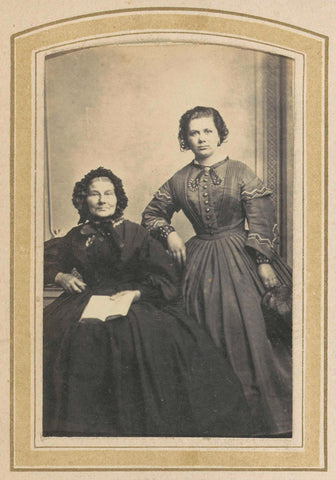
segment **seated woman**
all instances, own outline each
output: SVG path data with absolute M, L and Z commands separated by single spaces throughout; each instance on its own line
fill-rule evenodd
M 57 256 L 45 264 L 45 283 L 56 282 L 66 291 L 44 310 L 44 372 L 43 431 L 45 436 L 248 436 L 250 431 L 250 417 L 241 386 L 230 365 L 206 333 L 185 315 L 179 296 L 177 273 L 172 261 L 163 248 L 143 227 L 122 218 L 127 201 L 121 180 L 108 170 L 101 167 L 90 172 L 74 187 L 73 202 L 80 215 L 79 225 L 71 230 L 59 243 Z M 79 321 L 92 295 L 107 295 L 116 298 L 120 292 L 133 292 L 134 299 L 127 315 L 103 321 L 91 317 L 86 321 Z

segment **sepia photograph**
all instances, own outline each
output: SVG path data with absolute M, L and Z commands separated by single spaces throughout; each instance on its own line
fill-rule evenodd
M 293 59 L 234 46 L 199 44 L 160 44 L 125 46 L 102 45 L 45 57 L 45 208 L 44 269 L 45 303 L 43 331 L 44 345 L 43 435 L 126 436 L 292 437 L 292 345 L 291 334 L 293 222 L 293 166 L 294 150 Z M 128 313 L 114 312 L 120 301 Z M 94 298 L 95 309 L 85 312 Z
M 25 260 L 13 262 L 12 371 L 12 468 L 81 470 L 168 469 L 322 469 L 326 468 L 326 367 L 324 239 L 324 196 L 325 129 L 324 118 L 327 44 L 325 36 L 251 17 L 178 8 L 173 11 L 129 10 L 89 15 L 22 32 L 12 37 L 13 87 L 15 98 L 13 109 L 13 257 Z M 26 271 L 31 281 L 20 281 Z M 30 233 L 22 235 L 24 224 Z

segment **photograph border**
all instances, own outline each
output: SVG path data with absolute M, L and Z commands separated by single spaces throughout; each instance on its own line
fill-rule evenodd
M 273 470 L 327 470 L 327 430 L 326 426 L 327 404 L 327 327 L 326 323 L 327 289 L 326 257 L 327 253 L 327 95 L 328 37 L 303 29 L 253 16 L 216 10 L 177 8 L 126 9 L 85 15 L 50 23 L 12 35 L 11 110 L 11 340 L 11 470 L 88 470 Z M 32 253 L 35 230 L 31 222 L 34 196 L 34 143 L 33 134 L 36 130 L 35 120 L 32 116 L 36 75 L 34 60 L 37 51 L 54 46 L 61 42 L 69 43 L 109 34 L 152 31 L 169 31 L 232 35 L 246 40 L 267 42 L 277 47 L 303 53 L 305 58 L 304 166 L 305 170 L 304 201 L 304 257 L 305 293 L 304 302 L 305 324 L 305 347 L 304 376 L 305 402 L 304 441 L 301 449 L 295 451 L 282 447 L 281 451 L 262 449 L 258 452 L 252 447 L 244 451 L 240 448 L 228 452 L 212 449 L 194 450 L 184 445 L 171 449 L 141 447 L 141 438 L 138 448 L 110 449 L 98 448 L 89 451 L 72 447 L 41 449 L 35 448 L 32 441 L 32 387 L 34 380 L 32 373 L 34 358 L 30 342 L 32 317 L 31 298 L 34 273 Z

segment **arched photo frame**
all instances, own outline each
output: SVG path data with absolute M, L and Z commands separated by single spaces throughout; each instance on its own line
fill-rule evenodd
M 16 34 L 12 39 L 12 266 L 12 469 L 17 470 L 69 469 L 74 470 L 210 470 L 313 470 L 326 468 L 326 414 L 325 391 L 326 385 L 325 271 L 324 267 L 325 245 L 326 92 L 327 38 L 315 33 L 253 17 L 208 10 L 174 9 L 138 9 L 102 13 L 62 21 Z M 43 241 L 69 225 L 55 226 L 52 186 L 57 184 L 53 160 L 69 155 L 80 156 L 75 140 L 69 142 L 61 152 L 49 124 L 58 120 L 50 112 L 51 100 L 57 100 L 57 84 L 52 91 L 50 68 L 62 75 L 65 67 L 52 61 L 103 48 L 121 52 L 130 60 L 134 60 L 134 49 L 143 49 L 143 57 L 152 55 L 149 49 L 159 45 L 166 51 L 170 48 L 187 49 L 191 44 L 194 50 L 206 50 L 201 58 L 206 58 L 210 47 L 216 57 L 224 48 L 252 54 L 254 101 L 254 147 L 250 157 L 258 174 L 279 188 L 279 203 L 285 191 L 286 201 L 279 211 L 286 212 L 283 222 L 291 239 L 294 279 L 293 359 L 294 363 L 294 414 L 293 437 L 289 439 L 236 439 L 110 438 L 64 439 L 44 438 L 41 432 L 42 370 Z M 148 185 L 145 196 L 168 175 L 167 166 L 163 174 L 157 167 L 151 173 L 154 183 Z M 284 112 L 289 116 L 285 124 L 288 130 L 280 141 L 275 135 L 277 118 L 283 119 Z M 283 157 L 291 158 L 290 168 L 279 170 L 277 148 L 282 149 Z M 240 132 L 249 123 L 243 117 L 234 127 Z M 277 182 L 270 173 L 274 166 L 283 182 Z M 270 61 L 269 70 L 260 64 L 265 55 Z M 275 128 L 267 130 L 269 115 L 273 118 Z M 74 173 L 80 178 L 82 172 L 77 164 Z M 243 98 L 240 107 L 252 104 Z M 266 91 L 273 74 L 273 87 Z M 135 191 L 131 176 L 129 182 L 131 191 Z M 273 164 L 263 159 L 275 157 Z M 151 161 L 144 170 L 148 176 Z M 282 94 L 289 101 L 281 103 Z M 102 159 L 106 153 L 103 149 L 100 154 Z

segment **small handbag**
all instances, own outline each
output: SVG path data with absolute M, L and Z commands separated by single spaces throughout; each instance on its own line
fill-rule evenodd
M 267 334 L 272 341 L 278 341 L 283 338 L 287 341 L 291 341 L 292 329 L 292 289 L 286 285 L 278 285 L 267 290 L 262 297 L 261 303 L 264 315 Z

